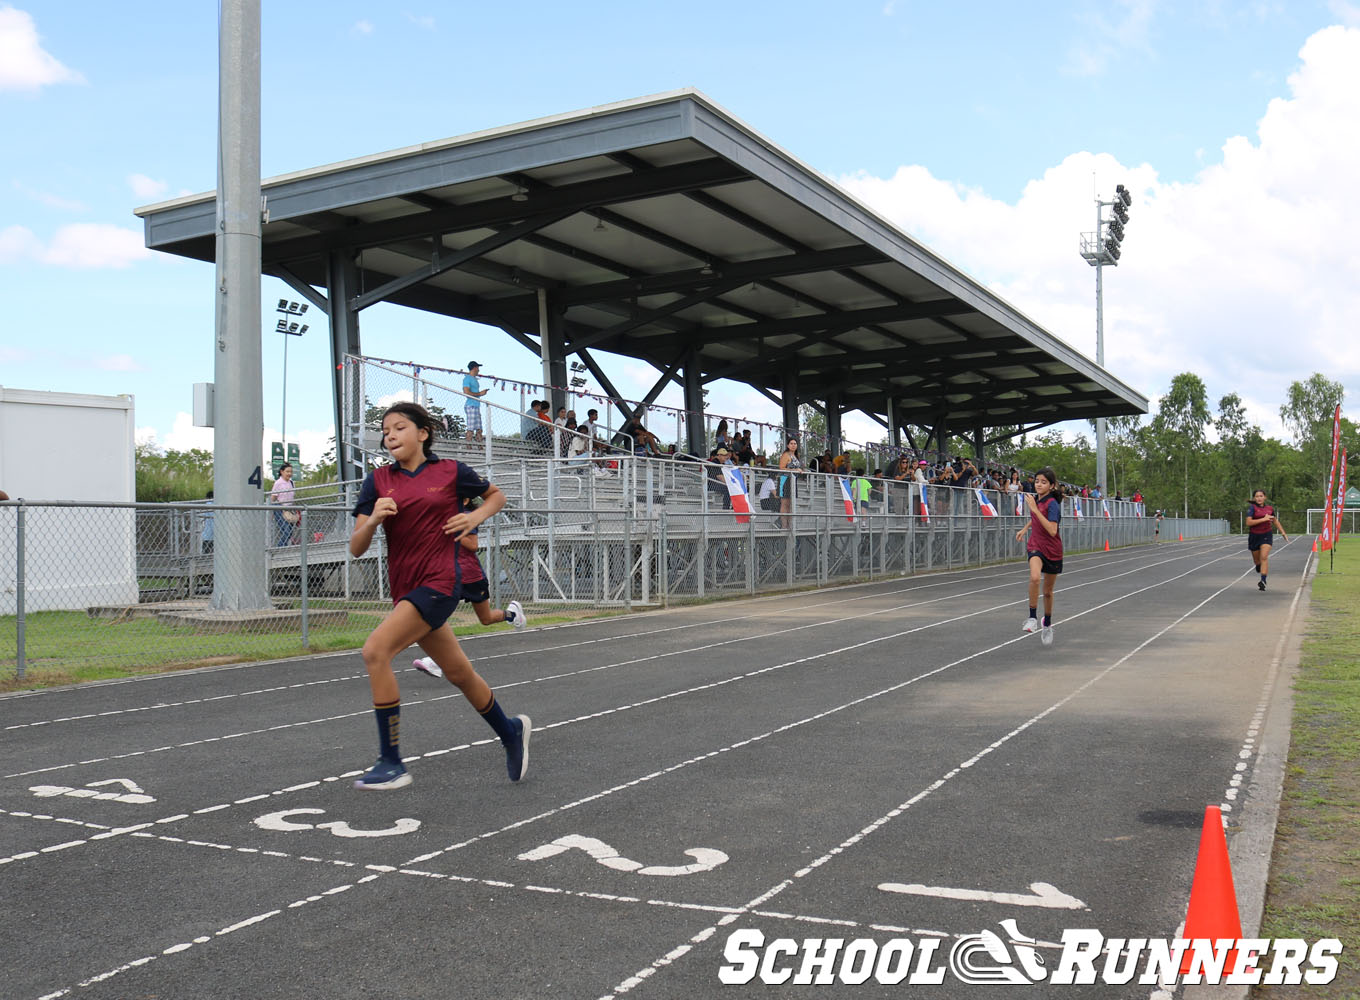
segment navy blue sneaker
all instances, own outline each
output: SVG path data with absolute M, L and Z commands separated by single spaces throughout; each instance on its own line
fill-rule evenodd
M 412 779 L 402 762 L 394 762 L 380 757 L 374 765 L 360 778 L 353 783 L 356 788 L 368 790 L 394 790 L 412 785 Z
M 530 718 L 526 715 L 517 715 L 514 721 L 518 723 L 519 729 L 517 736 L 505 744 L 508 776 L 513 783 L 521 780 L 527 771 L 529 759 L 529 746 L 532 727 Z

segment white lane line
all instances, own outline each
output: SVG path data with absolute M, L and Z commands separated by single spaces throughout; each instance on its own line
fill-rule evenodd
M 991 591 L 1014 587 L 1014 575 L 1007 582 L 919 602 L 881 609 L 857 615 L 845 616 L 790 629 L 776 629 L 763 633 L 754 633 L 719 642 L 534 678 L 496 685 L 499 690 L 586 675 L 604 670 L 650 662 L 671 656 L 687 655 L 733 643 L 784 635 L 791 631 L 808 628 L 822 628 L 877 615 L 966 598 Z M 88 759 L 3 775 L 3 779 L 28 777 L 76 767 L 127 759 L 170 750 L 182 749 L 288 729 L 364 717 L 370 713 L 369 708 L 354 712 L 188 741 L 176 745 Z M 1183 559 L 1200 557 L 1200 553 L 1173 556 L 1150 563 L 1141 563 L 1131 570 L 1089 581 L 1088 585 L 1104 583 Z M 457 691 L 444 695 L 404 701 L 406 707 L 462 698 Z M 1014 601 L 976 612 L 983 613 L 1012 605 Z M 485 738 L 464 746 L 479 746 L 493 741 Z M 953 618 L 937 624 L 946 624 L 961 619 Z M 580 718 L 596 718 L 604 712 Z M 406 760 L 417 760 L 421 757 L 411 757 Z
M 548 724 L 539 731 L 571 725 L 713 689 L 776 671 L 848 652 L 1013 606 L 1014 601 L 1001 604 L 823 652 L 768 666 L 666 694 Z M 579 806 L 709 758 L 825 717 L 935 675 L 983 654 L 975 653 L 885 689 L 722 749 L 710 752 L 576 801 L 533 816 L 508 826 L 414 859 L 407 864 L 422 862 L 477 841 Z M 1183 573 L 1148 585 L 1068 617 L 1066 623 L 1120 601 L 1197 572 L 1233 556 L 1225 555 L 1217 559 L 1199 563 Z M 362 773 L 356 770 L 274 791 L 269 796 L 280 796 L 328 782 L 348 779 Z M 259 795 L 193 810 L 193 815 L 203 815 L 231 808 L 235 805 L 259 800 Z M 154 825 L 153 821 L 135 826 L 106 832 L 90 839 L 102 839 Z M 495 736 L 450 748 L 462 749 L 495 743 Z M 1142 572 L 1151 566 L 1142 566 L 1095 582 L 1103 582 Z M 36 855 L 33 851 L 0 860 L 0 862 L 26 860 Z M 430 754 L 406 756 L 404 762 L 417 761 L 427 756 L 449 752 L 448 748 Z M 989 652 L 1031 636 L 1022 635 L 985 652 Z M 1179 561 L 1179 556 L 1152 565 Z
M 5 726 L 0 732 L 203 704 L 306 688 L 318 685 L 341 683 L 367 679 L 365 672 L 343 676 L 217 695 L 67 716 Z M 601 637 L 550 646 L 479 655 L 477 663 L 502 658 L 531 658 L 546 653 L 607 642 L 637 639 L 677 631 L 749 620 L 751 616 L 745 613 L 732 616 L 638 632 Z M 838 600 L 793 605 L 766 613 L 765 618 L 806 610 L 811 607 L 821 608 L 876 599 L 970 581 L 943 578 L 972 574 L 971 580 L 1013 576 L 1012 572 L 981 573 L 977 570 L 960 569 L 931 575 L 928 583 L 919 583 Z M 821 594 L 833 590 L 882 585 L 884 580 L 819 589 L 816 593 Z M 807 595 L 768 595 L 743 601 L 743 605 L 788 597 L 801 598 Z M 588 622 L 566 623 L 548 628 L 605 624 L 619 619 L 603 619 Z M 460 642 L 472 638 L 491 638 L 512 633 L 500 632 L 476 636 L 463 636 Z M 1124 562 L 1145 554 L 1139 551 L 1117 561 Z M 1074 575 L 1097 568 L 1093 567 L 1068 573 Z M 899 577 L 894 579 L 920 579 L 916 577 Z M 1103 565 L 1108 566 L 1115 560 L 1106 560 Z M 1082 555 L 1094 557 L 1097 553 L 1086 553 Z M 349 656 L 357 651 L 344 651 Z
M 786 879 L 742 907 L 744 912 L 763 905 L 800 879 L 814 872 L 937 791 L 954 778 L 979 763 L 986 757 L 1067 704 L 1216 598 L 1246 577 L 1245 572 L 1230 583 L 1211 594 L 1181 616 L 1145 640 L 1114 663 L 1097 673 L 1062 698 L 947 772 L 930 785 L 868 825 Z M 676 950 L 683 954 L 724 927 L 734 922 L 743 914 L 731 914 L 694 936 L 686 943 L 620 983 L 600 1000 L 616 998 L 630 991 L 641 982 L 675 960 Z M 1153 588 L 1149 586 L 1069 617 L 1068 621 Z M 1025 635 L 971 655 L 960 662 L 991 653 L 1030 636 Z M 1197 571 L 1193 569 L 1152 586 L 1160 586 Z M 1231 557 L 1225 556 L 1204 565 Z
M 569 803 L 410 860 L 399 868 L 404 869 L 509 831 L 605 797 L 700 762 L 794 729 L 857 705 L 896 691 L 965 662 L 996 651 L 1031 636 L 1021 635 L 884 689 L 759 735 L 701 755 Z M 974 764 L 992 751 L 1072 699 L 1224 591 L 1226 587 L 1218 591 L 1106 669 L 1094 676 L 1063 699 L 980 752 L 885 817 L 868 826 L 810 866 L 801 870 L 801 874 L 809 873 L 936 790 L 951 778 Z M 786 879 L 691 938 L 689 943 L 681 945 L 616 987 L 611 997 L 625 992 L 690 951 L 696 945 L 716 933 L 719 927 L 730 924 L 742 915 L 752 913 L 793 883 L 793 879 Z M 1228 557 L 1224 556 L 1195 567 L 1167 580 L 1146 586 L 1069 617 L 1068 621 L 1196 572 Z M 346 891 L 356 885 L 368 883 L 382 876 L 376 872 L 363 878 L 289 904 L 285 909 L 296 908 Z M 79 984 L 83 986 L 108 978 L 153 960 L 158 956 L 148 956 Z M 177 954 L 212 938 L 203 937 L 165 949 L 161 955 Z M 283 911 L 274 910 L 231 926 L 246 926 L 266 919 Z M 153 824 L 148 823 L 99 835 L 105 837 L 139 830 Z M 71 991 L 63 990 L 47 996 L 60 997 Z M 865 642 L 846 648 L 851 649 L 871 643 Z M 275 856 L 279 852 L 261 852 Z M 822 654 L 814 659 L 830 654 Z

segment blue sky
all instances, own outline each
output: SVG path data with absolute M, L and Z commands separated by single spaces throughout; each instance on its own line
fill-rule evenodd
M 411 144 L 692 85 L 802 160 L 831 177 L 1082 350 L 1094 353 L 1093 277 L 1076 253 L 1078 231 L 1090 228 L 1092 186 L 1126 181 L 1138 194 L 1122 264 L 1107 280 L 1107 364 L 1120 377 L 1154 399 L 1177 371 L 1199 371 L 1213 397 L 1237 390 L 1267 432 L 1280 433 L 1277 410 L 1288 382 L 1318 370 L 1360 388 L 1357 347 L 1330 347 L 1343 331 L 1354 341 L 1359 264 L 1354 252 L 1323 253 L 1328 245 L 1354 245 L 1353 177 L 1360 171 L 1360 12 L 1348 3 L 1051 3 L 795 2 L 640 4 L 264 2 L 262 159 L 266 176 Z M 214 3 L 0 2 L 0 119 L 9 138 L 0 149 L 0 384 L 16 388 L 136 395 L 138 426 L 165 446 L 206 442 L 187 426 L 192 383 L 212 379 L 212 267 L 142 252 L 134 207 L 215 185 L 217 9 Z M 380 306 L 362 318 L 366 353 L 458 367 L 474 342 L 487 372 L 533 380 L 541 370 L 530 353 L 473 327 Z M 330 432 L 329 362 L 324 323 L 290 346 L 288 428 L 312 459 Z M 280 426 L 282 347 L 265 318 L 265 428 Z M 638 364 L 603 355 L 620 389 L 640 393 L 651 382 Z M 748 390 L 720 385 L 713 407 L 744 415 L 757 406 Z M 265 304 L 290 291 L 266 278 Z

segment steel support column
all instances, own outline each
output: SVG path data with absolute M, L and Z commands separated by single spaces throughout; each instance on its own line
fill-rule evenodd
M 708 455 L 707 438 L 704 421 L 703 373 L 699 363 L 697 351 L 690 349 L 685 356 L 683 379 L 684 393 L 684 408 L 686 412 L 686 441 L 689 452 L 697 457 L 706 459 Z
M 980 473 L 984 470 L 985 462 L 985 436 L 983 427 L 980 423 L 975 425 L 973 435 L 974 457 Z
M 257 505 L 262 503 L 263 404 L 262 395 L 261 278 L 262 226 L 260 188 L 260 57 L 261 23 L 260 0 L 222 0 L 220 9 L 218 158 L 214 370 L 216 393 L 214 448 L 214 496 L 222 505 Z M 222 510 L 216 517 L 213 607 L 227 611 L 270 608 L 261 517 L 244 510 Z
M 800 435 L 798 380 L 797 371 L 785 371 L 781 379 L 781 398 L 783 414 L 784 433 L 788 436 Z M 787 440 L 781 442 L 776 454 L 782 453 L 785 449 Z
M 834 456 L 842 453 L 842 413 L 841 398 L 839 393 L 828 393 L 825 402 L 827 427 L 828 447 Z
M 546 289 L 537 289 L 539 321 L 540 347 L 544 383 L 547 388 L 551 407 L 550 416 L 555 419 L 557 409 L 567 404 L 567 371 L 563 311 L 551 298 Z
M 327 258 L 328 311 L 331 338 L 333 410 L 335 420 L 337 472 L 342 481 L 357 479 L 363 470 L 356 456 L 344 444 L 351 439 L 357 442 L 362 429 L 363 409 L 357 366 L 345 364 L 345 355 L 359 356 L 361 351 L 358 311 L 350 306 L 359 285 L 355 254 L 353 250 L 343 248 L 330 251 Z M 347 399 L 350 404 L 350 413 L 346 408 Z

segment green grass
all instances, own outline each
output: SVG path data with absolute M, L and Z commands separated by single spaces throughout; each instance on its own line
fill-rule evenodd
M 1360 709 L 1360 537 L 1343 535 L 1333 563 L 1330 554 L 1320 554 L 1320 569 L 1313 581 L 1310 616 L 1295 687 L 1295 702 L 1289 758 L 1261 934 L 1265 937 L 1339 938 L 1343 945 L 1338 975 L 1332 984 L 1301 987 L 1257 988 L 1252 995 L 1272 999 L 1298 996 L 1318 1000 L 1360 996 L 1360 867 Z
M 213 632 L 165 623 L 153 618 L 92 618 L 80 611 L 35 612 L 25 616 L 25 676 L 21 682 L 17 677 L 17 624 L 14 616 L 0 617 L 0 691 L 12 691 L 127 677 L 217 664 L 282 658 L 312 653 L 359 649 L 390 607 L 376 602 L 358 606 L 337 601 L 317 601 L 312 604 L 316 610 L 345 607 L 349 617 L 343 625 L 311 626 L 308 647 L 302 645 L 300 632 Z M 486 627 L 460 620 L 468 611 L 451 621 L 455 634 L 465 635 L 507 629 L 508 625 Z M 550 624 L 578 620 L 579 615 L 534 615 L 534 624 Z

